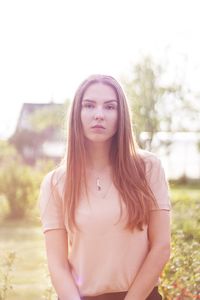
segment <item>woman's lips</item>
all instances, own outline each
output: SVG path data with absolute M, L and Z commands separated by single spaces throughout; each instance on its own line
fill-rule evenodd
M 101 125 L 96 125 L 91 128 L 98 129 L 104 129 L 106 128 Z
M 96 133 L 103 133 L 105 129 L 106 128 L 101 125 L 96 125 L 92 127 L 91 130 Z

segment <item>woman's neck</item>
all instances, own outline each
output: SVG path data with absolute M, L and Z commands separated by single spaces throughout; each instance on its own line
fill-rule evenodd
M 104 171 L 107 167 L 110 167 L 110 160 L 109 156 L 110 148 L 110 143 L 93 143 L 89 142 L 87 143 L 86 154 L 87 168 L 100 172 Z

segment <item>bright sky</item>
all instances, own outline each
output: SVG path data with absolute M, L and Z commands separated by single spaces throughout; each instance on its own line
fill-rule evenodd
M 47 102 L 53 99 L 56 102 L 62 102 L 67 98 L 72 97 L 77 86 L 85 77 L 92 73 L 108 73 L 118 78 L 122 75 L 130 72 L 131 64 L 136 63 L 142 54 L 151 54 L 157 62 L 169 63 L 173 70 L 171 74 L 172 80 L 178 76 L 192 87 L 198 90 L 200 74 L 200 41 L 199 37 L 200 21 L 199 15 L 200 5 L 199 0 L 170 0 L 166 1 L 162 0 L 73 0 L 69 1 L 55 0 L 0 0 L 0 128 L 0 137 L 7 136 L 13 131 L 21 106 L 23 102 Z

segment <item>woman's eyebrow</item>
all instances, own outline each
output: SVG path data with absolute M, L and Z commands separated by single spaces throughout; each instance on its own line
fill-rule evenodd
M 119 102 L 115 99 L 110 99 L 112 100 L 107 100 L 103 102 L 106 103 L 114 102 L 118 103 Z M 97 101 L 89 99 L 84 99 L 81 101 L 86 102 L 91 102 L 95 103 Z
M 108 100 L 104 102 L 106 103 L 114 102 L 118 103 L 119 102 L 115 99 L 111 100 Z
M 96 101 L 88 99 L 84 99 L 81 101 L 90 102 L 96 102 Z

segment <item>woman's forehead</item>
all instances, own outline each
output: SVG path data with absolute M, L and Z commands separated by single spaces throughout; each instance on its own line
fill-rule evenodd
M 109 100 L 117 100 L 117 97 L 115 89 L 112 86 L 105 83 L 101 83 L 97 82 L 99 83 L 93 83 L 87 87 L 83 95 L 82 100 L 97 100 L 99 99 L 104 100 L 104 99 L 108 101 Z

